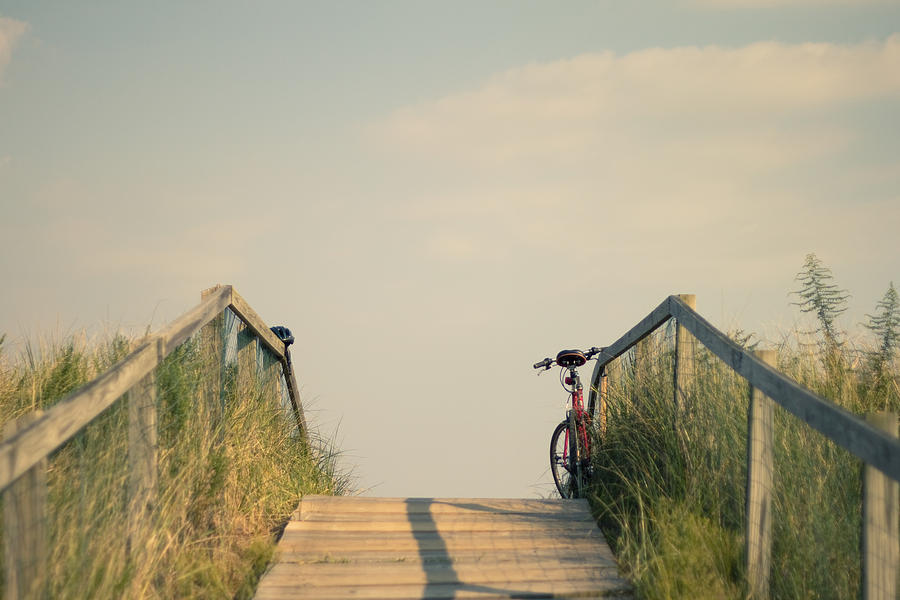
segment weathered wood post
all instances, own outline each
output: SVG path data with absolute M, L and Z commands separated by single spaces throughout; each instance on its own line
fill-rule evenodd
M 900 563 L 900 541 L 898 537 L 900 497 L 900 484 L 877 469 L 866 464 L 864 469 L 863 488 L 862 571 L 862 600 L 888 599 L 893 600 L 897 598 L 898 563 Z M 889 411 L 867 415 L 867 421 L 875 427 L 887 432 L 896 437 L 898 432 L 898 415 Z
M 647 373 L 649 367 L 650 357 L 650 342 L 649 338 L 644 338 L 639 341 L 633 346 L 632 381 L 632 388 L 631 395 L 632 403 L 636 406 L 639 404 L 642 391 L 646 383 Z
M 751 598 L 768 598 L 771 563 L 772 499 L 774 458 L 773 447 L 774 404 L 772 400 L 751 385 L 748 411 L 746 513 L 746 562 L 748 586 Z M 757 350 L 755 355 L 768 365 L 776 366 L 777 354 L 774 350 Z
M 601 436 L 605 438 L 607 427 L 607 414 L 609 387 L 608 365 L 601 370 L 599 384 L 598 397 L 599 401 L 598 414 L 598 430 Z
M 220 313 L 201 329 L 201 349 L 204 367 L 204 377 L 207 382 L 204 392 L 206 399 L 206 407 L 210 412 L 214 427 L 220 425 L 224 412 L 225 383 L 224 370 L 224 313 Z M 218 285 L 201 292 L 201 300 L 204 300 L 222 287 Z
M 128 445 L 129 479 L 128 494 L 131 526 L 129 533 L 128 547 L 133 549 L 139 544 L 140 536 L 139 532 L 145 530 L 145 524 L 152 511 L 157 499 L 157 468 L 158 460 L 157 397 L 156 372 L 151 370 L 128 394 L 129 423 L 128 428 Z
M 289 347 L 285 346 L 284 355 L 284 359 L 282 363 L 282 367 L 292 407 L 297 421 L 299 434 L 308 440 L 309 434 L 294 372 L 291 359 Z
M 237 387 L 240 395 L 253 393 L 257 384 L 258 363 L 257 365 L 258 341 L 257 337 L 253 331 L 246 323 L 241 323 L 241 327 L 239 331 L 237 339 L 238 369 L 238 377 L 239 383 Z
M 3 530 L 5 565 L 5 588 L 3 597 L 9 600 L 43 597 L 48 556 L 48 534 L 46 521 L 47 499 L 47 459 L 43 458 L 7 488 L 3 494 Z M 7 423 L 4 429 L 4 437 L 8 439 L 18 431 L 26 429 L 43 414 L 38 410 Z
M 673 378 L 674 400 L 678 415 L 682 415 L 690 408 L 687 403 L 693 382 L 694 370 L 694 339 L 681 323 L 677 323 L 675 335 L 675 361 Z M 693 310 L 696 310 L 696 294 L 679 294 L 678 297 Z
M 280 402 L 282 397 L 281 380 L 281 371 L 280 364 L 275 357 L 267 348 L 264 353 L 265 359 L 265 365 L 264 370 L 267 393 L 278 397 Z

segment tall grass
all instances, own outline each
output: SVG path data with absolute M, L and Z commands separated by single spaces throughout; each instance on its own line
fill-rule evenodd
M 50 456 L 47 471 L 50 556 L 46 571 L 46 596 L 56 598 L 220 598 L 249 598 L 274 549 L 276 536 L 304 494 L 342 494 L 348 486 L 347 477 L 335 470 L 334 450 L 314 437 L 308 441 L 296 435 L 291 413 L 285 411 L 273 380 L 237 377 L 237 367 L 204 350 L 199 334 L 176 349 L 156 370 L 158 423 L 158 498 L 142 520 L 131 521 L 128 494 L 128 400 L 118 402 Z M 0 351 L 0 425 L 35 409 L 45 409 L 125 356 L 136 343 L 119 335 L 91 344 L 81 336 L 54 342 L 28 343 L 20 357 L 11 357 Z
M 647 338 L 639 362 L 632 351 L 611 364 L 607 426 L 595 458 L 596 480 L 591 494 L 604 529 L 641 598 L 741 598 L 746 596 L 744 565 L 748 384 L 726 365 L 702 348 L 695 351 L 695 377 L 682 414 L 673 405 L 673 338 L 671 326 Z M 776 405 L 775 411 L 775 455 L 771 594 L 776 598 L 856 598 L 860 583 L 861 462 Z M 898 371 L 893 364 L 893 386 L 874 394 L 869 375 L 859 360 L 852 369 L 854 351 L 844 347 L 839 370 L 827 368 L 817 346 L 802 343 L 802 335 L 792 334 L 779 342 L 779 369 L 818 393 L 857 413 L 900 408 L 896 385 Z

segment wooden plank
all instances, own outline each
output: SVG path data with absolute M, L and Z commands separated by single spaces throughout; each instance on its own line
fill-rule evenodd
M 305 498 L 286 528 L 278 547 L 279 562 L 262 578 L 256 598 L 354 598 L 555 597 L 630 593 L 630 586 L 619 577 L 616 561 L 591 515 L 586 500 L 547 500 L 436 498 L 333 498 L 314 496 Z
M 273 333 L 263 320 L 237 292 L 233 291 L 230 306 L 238 316 L 266 345 L 280 359 L 284 358 L 285 346 L 283 342 Z
M 893 600 L 897 598 L 897 580 L 900 569 L 900 517 L 900 485 L 873 467 L 865 466 L 863 482 L 862 575 L 862 600 L 873 600 L 878 599 Z M 889 411 L 867 415 L 869 423 L 892 436 L 897 436 L 898 415 Z
M 364 512 L 352 511 L 344 513 L 336 511 L 330 514 L 334 521 L 349 523 L 357 521 L 366 522 L 374 519 L 385 522 L 396 522 L 431 520 L 440 523 L 454 521 L 494 521 L 509 518 L 517 522 L 547 522 L 553 524 L 567 524 L 586 526 L 593 524 L 594 520 L 589 513 L 577 513 L 569 516 L 563 513 L 541 513 L 540 516 L 523 512 L 516 513 L 512 512 L 507 515 L 494 515 L 489 512 L 482 512 L 462 510 L 456 511 L 448 509 L 447 510 L 430 513 L 374 511 L 368 514 Z M 301 516 L 295 518 L 295 522 L 307 522 L 329 519 L 329 512 L 320 512 L 304 511 Z
M 157 392 L 155 371 L 146 376 L 128 393 L 129 413 L 128 440 L 129 483 L 128 492 L 131 527 L 129 548 L 133 548 L 140 543 L 137 532 L 141 530 L 156 503 L 157 493 L 157 466 L 158 462 L 157 425 Z
M 47 411 L 36 421 L 4 441 L 0 446 L 0 491 L 4 490 L 17 478 L 73 436 L 83 427 L 116 401 L 134 385 L 156 367 L 159 360 L 156 340 L 145 343 L 112 368 L 65 398 Z
M 866 423 L 851 413 L 836 405 L 823 399 L 744 350 L 676 297 L 670 296 L 671 313 L 707 348 L 753 385 L 784 408 L 821 433 L 865 462 L 881 470 L 895 480 L 900 481 L 900 441 Z
M 3 493 L 3 529 L 5 580 L 4 597 L 10 600 L 44 597 L 44 576 L 47 571 L 48 549 L 48 534 L 46 521 L 47 499 L 47 461 L 45 457 L 36 463 Z M 4 437 L 13 436 L 17 431 L 27 428 L 42 416 L 39 410 L 25 415 L 16 420 L 8 422 L 4 429 Z
M 683 414 L 687 410 L 694 374 L 694 339 L 679 320 L 676 327 L 675 338 L 675 361 L 673 377 L 674 401 L 679 414 Z M 693 310 L 696 310 L 696 296 L 692 294 L 682 294 L 677 297 Z
M 513 551 L 521 548 L 540 549 L 560 549 L 585 550 L 605 554 L 606 542 L 598 528 L 590 532 L 564 538 L 551 532 L 545 535 L 536 535 L 520 531 L 481 532 L 477 534 L 470 532 L 417 533 L 409 532 L 380 532 L 376 535 L 363 532 L 321 532 L 296 530 L 286 531 L 278 546 L 286 552 L 305 552 L 340 553 L 356 551 L 480 551 Z
M 474 583 L 507 583 L 523 581 L 540 581 L 553 582 L 582 581 L 601 582 L 610 577 L 617 577 L 617 567 L 578 563 L 572 564 L 545 563 L 501 564 L 486 561 L 481 563 L 406 563 L 400 562 L 372 564 L 346 563 L 331 563 L 305 564 L 280 562 L 267 573 L 268 585 L 288 584 L 302 586 L 331 587 L 365 583 L 365 585 L 448 584 L 457 582 Z
M 618 578 L 608 578 L 601 581 L 568 581 L 564 582 L 522 581 L 511 584 L 496 582 L 485 584 L 469 584 L 462 582 L 458 584 L 394 585 L 353 585 L 342 587 L 296 587 L 289 584 L 261 586 L 255 597 L 260 600 L 276 600 L 292 598 L 307 598 L 330 599 L 345 598 L 411 600 L 445 600 L 451 598 L 503 599 L 518 598 L 558 598 L 567 596 L 588 597 L 620 597 L 630 592 L 628 583 Z
M 771 565 L 772 529 L 772 505 L 774 458 L 774 407 L 772 401 L 757 389 L 751 386 L 750 401 L 748 413 L 748 431 L 746 507 L 746 556 L 747 578 L 750 594 L 754 598 L 768 598 Z M 755 353 L 765 364 L 776 366 L 776 352 L 771 350 L 760 350 Z
M 512 547 L 501 553 L 493 550 L 457 548 L 449 556 L 449 550 L 422 551 L 416 548 L 404 550 L 363 550 L 351 549 L 342 552 L 334 551 L 323 552 L 300 550 L 288 551 L 282 548 L 278 555 L 279 561 L 299 564 L 340 563 L 401 563 L 408 564 L 425 563 L 430 564 L 447 563 L 451 564 L 470 563 L 509 564 L 522 565 L 567 564 L 572 563 L 596 565 L 603 567 L 616 567 L 617 564 L 611 552 L 603 552 L 605 545 L 575 546 L 560 544 L 556 547 L 530 547 L 524 542 L 517 547 Z
M 370 532 L 401 532 L 410 531 L 415 533 L 434 532 L 445 533 L 455 531 L 525 531 L 537 534 L 547 531 L 567 535 L 587 530 L 584 524 L 570 521 L 536 522 L 529 520 L 516 521 L 508 520 L 462 520 L 456 519 L 438 523 L 432 519 L 419 519 L 413 520 L 399 519 L 395 521 L 376 520 L 372 521 L 362 520 L 345 521 L 327 520 L 307 520 L 300 522 L 290 522 L 285 529 L 300 528 L 305 531 L 347 531 Z
M 344 512 L 365 514 L 387 512 L 407 514 L 474 513 L 520 513 L 558 515 L 581 518 L 592 516 L 586 499 L 548 500 L 537 499 L 453 498 L 444 499 L 428 498 L 393 498 L 330 496 L 305 496 L 300 503 L 298 514 L 326 511 L 332 513 Z

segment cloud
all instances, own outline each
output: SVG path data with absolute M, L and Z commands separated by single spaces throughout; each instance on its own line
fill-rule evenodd
M 690 256 L 698 269 L 715 261 L 710 249 L 767 243 L 778 260 L 795 260 L 797 253 L 829 245 L 853 255 L 866 223 L 879 223 L 900 187 L 900 158 L 892 141 L 872 139 L 885 133 L 872 122 L 893 123 L 900 119 L 900 34 L 882 40 L 847 45 L 762 42 L 736 48 L 714 46 L 647 49 L 623 55 L 606 52 L 519 67 L 496 75 L 475 88 L 397 110 L 370 126 L 367 139 L 378 151 L 386 181 L 393 177 L 416 192 L 396 209 L 399 216 L 424 229 L 424 251 L 429 256 L 451 262 L 530 255 L 587 264 L 599 258 L 631 264 Z M 757 260 L 753 269 L 721 277 L 767 276 Z M 864 237 L 866 247 L 875 244 L 877 237 Z M 838 236 L 842 220 L 851 227 Z
M 698 6 L 716 8 L 767 8 L 783 6 L 804 6 L 821 7 L 824 5 L 836 5 L 857 6 L 866 5 L 889 4 L 897 0 L 689 0 L 689 4 Z
M 599 140 L 617 136 L 629 138 L 650 128 L 666 127 L 678 134 L 698 127 L 710 128 L 745 123 L 771 122 L 773 118 L 809 115 L 849 103 L 900 96 L 900 34 L 883 41 L 851 45 L 758 43 L 740 48 L 707 47 L 653 48 L 621 56 L 608 52 L 514 69 L 496 76 L 479 89 L 449 96 L 430 103 L 399 109 L 375 129 L 386 144 L 401 148 L 465 155 L 477 160 L 499 162 L 531 156 L 549 156 L 584 150 Z
M 6 67 L 10 62 L 13 49 L 16 44 L 22 35 L 27 31 L 28 27 L 26 23 L 7 18 L 0 17 L 0 75 L 1 77 Z

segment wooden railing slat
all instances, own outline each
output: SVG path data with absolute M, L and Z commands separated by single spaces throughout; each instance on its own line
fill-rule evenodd
M 835 404 L 821 398 L 746 351 L 676 297 L 669 297 L 672 316 L 679 320 L 701 343 L 750 383 L 787 410 L 834 442 L 864 461 L 879 469 L 896 480 L 900 481 L 900 443 L 889 435 L 873 427 L 855 415 Z
M 182 343 L 200 330 L 203 326 L 228 307 L 231 302 L 233 292 L 232 286 L 223 286 L 207 295 L 201 303 L 177 319 L 154 336 L 163 340 L 162 359 Z
M 72 393 L 50 409 L 39 419 L 0 444 L 0 491 L 4 490 L 18 477 L 65 442 L 151 372 L 169 353 L 221 313 L 236 299 L 238 306 L 235 311 L 269 345 L 281 344 L 273 349 L 278 357 L 284 358 L 284 345 L 265 325 L 259 317 L 230 286 L 221 286 L 205 292 L 203 301 L 146 341 L 122 361 L 92 381 Z
M 231 308 L 256 334 L 269 348 L 280 359 L 284 359 L 285 344 L 269 329 L 261 318 L 237 292 L 233 292 L 231 300 Z
M 648 315 L 612 344 L 604 349 L 597 357 L 591 380 L 592 384 L 590 388 L 589 396 L 594 401 L 598 401 L 596 395 L 599 388 L 600 378 L 604 367 L 623 354 L 640 341 L 648 336 L 670 318 L 669 299 L 667 298 Z
M 83 427 L 116 401 L 127 391 L 157 366 L 158 360 L 157 344 L 153 341 L 145 343 L 122 361 L 51 408 L 32 424 L 0 444 L 0 490 L 4 490 L 14 480 L 74 435 Z

